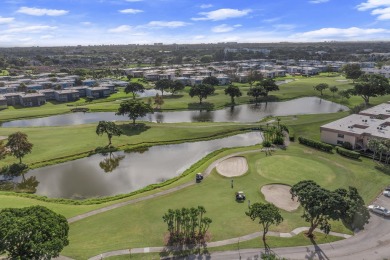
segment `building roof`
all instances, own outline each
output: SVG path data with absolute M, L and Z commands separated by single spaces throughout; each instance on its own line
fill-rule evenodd
M 360 112 L 360 114 L 365 115 L 377 116 L 378 115 L 384 115 L 388 117 L 390 117 L 390 103 L 388 102 L 381 104 L 364 110 Z

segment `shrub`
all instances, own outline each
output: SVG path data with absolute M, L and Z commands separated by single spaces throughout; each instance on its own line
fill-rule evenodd
M 333 147 L 332 145 L 327 144 L 317 141 L 309 139 L 303 137 L 299 137 L 298 140 L 300 144 L 306 145 L 323 151 L 330 152 L 332 151 Z
M 352 150 L 353 148 L 352 144 L 348 142 L 344 142 L 342 145 L 343 148 L 348 150 Z
M 341 155 L 355 159 L 359 159 L 360 155 L 360 153 L 348 150 L 341 147 L 336 147 L 336 152 Z
M 269 141 L 263 141 L 262 146 L 265 147 L 271 147 L 272 145 L 273 144 Z

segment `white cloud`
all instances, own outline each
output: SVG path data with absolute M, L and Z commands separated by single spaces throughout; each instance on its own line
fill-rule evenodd
M 314 4 L 319 4 L 329 2 L 329 0 L 312 0 L 308 2 Z
M 358 11 L 366 11 L 372 9 L 371 14 L 375 16 L 376 15 L 377 16 L 377 20 L 390 20 L 390 0 L 369 0 L 366 2 L 362 3 L 357 6 Z
M 378 15 L 377 18 L 379 20 L 390 20 L 390 7 L 386 7 L 388 8 L 378 9 L 376 9 L 371 12 L 372 15 Z
M 280 30 L 292 30 L 296 28 L 296 25 L 292 24 L 274 24 L 276 25 L 272 25 L 275 29 Z
M 135 14 L 143 12 L 143 10 L 135 9 L 126 9 L 118 11 L 121 13 L 128 14 Z
M 14 20 L 14 18 L 12 17 L 1 17 L 0 15 L 0 24 L 4 24 L 13 22 Z
M 186 26 L 190 24 L 191 23 L 188 23 L 180 21 L 152 21 L 148 23 L 147 26 L 152 27 L 163 27 L 174 28 Z
M 85 22 L 81 22 L 82 25 L 88 26 L 92 25 L 92 23 L 87 21 Z
M 195 21 L 204 20 L 210 20 L 214 21 L 223 20 L 231 18 L 236 18 L 245 16 L 249 14 L 253 10 L 249 9 L 240 10 L 236 9 L 230 9 L 227 8 L 223 9 L 219 9 L 214 11 L 206 12 L 201 12 L 198 14 L 203 16 L 205 17 L 191 18 L 191 19 Z
M 42 39 L 52 39 L 55 37 L 52 35 L 43 35 L 39 38 Z
M 271 23 L 281 20 L 281 17 L 276 17 L 274 18 L 264 19 L 263 22 L 270 23 Z
M 21 13 L 34 16 L 45 16 L 43 15 L 52 16 L 59 16 L 67 14 L 70 11 L 65 10 L 49 9 L 32 8 L 28 7 L 22 7 L 17 10 L 17 13 Z
M 204 4 L 200 5 L 201 10 L 202 9 L 205 9 L 213 7 L 213 5 L 211 4 Z
M 126 2 L 142 2 L 144 0 L 126 0 Z
M 216 26 L 211 29 L 212 32 L 217 33 L 223 33 L 232 31 L 236 28 L 231 26 L 230 26 L 226 24 L 222 24 L 217 26 Z
M 54 30 L 58 28 L 54 26 L 42 25 L 31 25 L 33 26 L 16 27 L 8 29 L 3 32 L 8 33 L 21 33 L 19 32 L 28 33 L 39 33 L 43 31 L 52 30 Z
M 317 30 L 294 34 L 291 37 L 299 39 L 299 38 L 304 39 L 341 39 L 347 38 L 349 39 L 353 39 L 356 37 L 360 37 L 377 35 L 384 34 L 389 34 L 390 30 L 384 29 L 383 28 L 365 29 L 354 27 L 348 28 L 324 28 Z
M 390 5 L 390 0 L 367 0 L 367 2 L 364 2 L 358 5 L 357 8 L 357 9 L 361 11 L 365 11 L 371 9 L 373 9 L 381 7 L 389 7 Z
M 128 25 L 123 25 L 119 26 L 115 28 L 109 29 L 108 31 L 112 33 L 119 33 L 131 31 L 132 27 Z

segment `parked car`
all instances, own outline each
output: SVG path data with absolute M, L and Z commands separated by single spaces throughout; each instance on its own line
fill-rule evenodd
M 390 191 L 390 187 L 389 185 L 386 189 L 385 187 L 385 191 Z
M 383 190 L 383 195 L 387 197 L 390 197 L 390 190 L 385 190 L 384 192 Z
M 370 205 L 369 204 L 368 209 L 371 211 L 378 214 L 386 217 L 390 217 L 390 211 L 387 209 L 381 206 L 377 205 Z
M 198 183 L 202 181 L 204 177 L 203 176 L 201 173 L 197 173 L 196 176 L 196 182 L 198 182 Z
M 235 197 L 237 201 L 243 201 L 247 198 L 246 197 L 243 191 L 238 191 L 237 193 L 236 191 Z

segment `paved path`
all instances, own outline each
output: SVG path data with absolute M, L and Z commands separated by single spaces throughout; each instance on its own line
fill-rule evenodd
M 184 248 L 164 247 L 147 247 L 145 248 L 138 248 L 118 250 L 109 252 L 106 252 L 93 257 L 89 258 L 89 260 L 97 260 L 113 256 L 126 255 L 144 253 L 158 253 L 166 251 L 180 251 Z M 235 244 L 246 241 L 261 237 L 264 232 L 256 232 L 251 234 L 235 238 L 207 243 L 207 248 L 209 248 Z M 307 231 L 310 227 L 301 227 L 295 229 L 289 233 L 269 232 L 266 234 L 269 236 L 284 237 L 288 238 L 297 235 L 302 232 Z M 349 238 L 352 236 L 350 235 L 333 232 L 330 232 L 331 235 L 340 237 L 345 238 Z M 323 232 L 317 229 L 316 232 Z
M 158 192 L 153 194 L 130 200 L 114 204 L 95 210 L 73 217 L 68 219 L 68 223 L 72 223 L 88 217 L 96 215 L 105 212 L 118 208 L 129 205 L 155 198 L 161 196 L 165 195 L 170 194 L 183 189 L 196 184 L 195 180 L 160 192 Z M 231 157 L 248 153 L 259 152 L 264 150 L 262 149 L 258 149 L 256 150 L 241 152 L 234 153 L 219 159 L 210 164 L 208 168 L 203 172 L 203 177 L 207 177 L 216 166 L 217 164 L 226 159 Z

